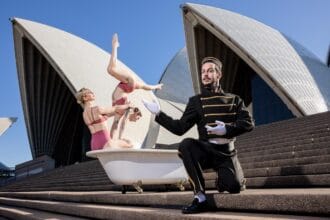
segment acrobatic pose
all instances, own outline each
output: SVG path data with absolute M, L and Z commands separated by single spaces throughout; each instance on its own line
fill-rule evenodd
M 134 74 L 127 68 L 122 67 L 117 64 L 117 49 L 119 46 L 118 35 L 114 33 L 112 40 L 112 52 L 109 64 L 107 70 L 109 74 L 119 80 L 120 82 L 114 90 L 112 96 L 112 102 L 113 106 L 122 105 L 128 103 L 128 94 L 132 92 L 136 89 L 152 90 L 156 90 L 161 89 L 163 84 L 151 85 L 144 84 L 143 82 L 137 80 Z M 130 141 L 122 139 L 122 135 L 125 127 L 125 123 L 128 115 L 122 112 L 118 112 L 115 116 L 110 132 L 110 136 L 114 139 L 117 131 L 120 122 L 120 127 L 118 137 L 118 139 L 122 140 L 127 141 L 127 144 L 131 145 Z M 135 116 L 135 120 L 134 117 L 129 118 L 130 121 L 136 121 L 142 116 L 140 110 L 136 108 Z
M 128 115 L 132 108 L 133 112 L 128 116 L 134 118 L 134 117 L 130 115 L 134 115 L 134 108 L 133 108 L 128 104 L 108 107 L 94 106 L 95 95 L 91 90 L 86 88 L 81 88 L 76 94 L 77 103 L 81 104 L 84 110 L 83 113 L 83 119 L 85 123 L 88 127 L 92 135 L 91 142 L 91 150 L 97 150 L 102 149 L 106 147 L 114 147 L 125 148 L 130 147 L 125 141 L 119 140 L 111 140 L 110 135 L 109 129 L 106 122 L 109 117 L 114 116 L 118 112 L 127 112 Z

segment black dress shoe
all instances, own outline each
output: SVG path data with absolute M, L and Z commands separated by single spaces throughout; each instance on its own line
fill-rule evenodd
M 203 212 L 208 211 L 208 204 L 206 200 L 202 202 L 198 202 L 198 200 L 199 199 L 195 198 L 192 203 L 191 205 L 187 206 L 182 208 L 182 213 L 185 214 L 194 214 Z

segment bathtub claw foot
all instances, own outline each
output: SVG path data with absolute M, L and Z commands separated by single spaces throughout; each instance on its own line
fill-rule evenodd
M 142 181 L 139 180 L 138 182 L 133 184 L 133 187 L 139 192 L 137 193 L 142 193 L 143 191 L 142 186 L 141 188 L 142 184 Z
M 179 189 L 181 191 L 185 191 L 184 183 L 187 181 L 183 180 L 180 180 L 176 185 Z
M 122 194 L 126 194 L 128 187 L 129 186 L 123 185 L 122 188 Z

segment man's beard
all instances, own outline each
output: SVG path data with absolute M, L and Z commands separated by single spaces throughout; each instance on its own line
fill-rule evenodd
M 204 88 L 212 92 L 219 92 L 220 90 L 220 82 L 218 81 L 214 81 L 216 82 L 213 82 L 203 85 Z

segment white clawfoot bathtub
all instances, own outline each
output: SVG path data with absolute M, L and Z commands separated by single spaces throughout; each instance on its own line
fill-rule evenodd
M 142 185 L 159 184 L 175 184 L 182 190 L 184 190 L 183 184 L 187 181 L 188 177 L 182 162 L 178 155 L 178 150 L 149 149 L 104 149 L 100 150 L 90 151 L 86 153 L 86 155 L 94 158 L 98 158 L 111 181 L 117 185 L 123 185 L 123 193 L 126 193 L 126 185 L 133 185 L 139 193 L 143 192 Z

